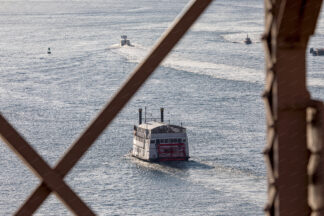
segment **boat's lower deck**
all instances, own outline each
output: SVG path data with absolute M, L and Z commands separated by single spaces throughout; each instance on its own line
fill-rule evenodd
M 136 156 L 132 154 L 132 156 L 141 160 L 149 162 L 160 162 L 175 161 L 188 161 L 190 157 L 181 157 L 165 158 L 161 158 L 151 159 L 147 159 L 137 156 Z
M 188 153 L 187 144 L 185 143 L 153 143 L 143 144 L 145 143 L 140 141 L 136 140 L 135 139 L 133 147 L 132 156 L 148 161 L 173 161 L 188 160 L 189 156 Z

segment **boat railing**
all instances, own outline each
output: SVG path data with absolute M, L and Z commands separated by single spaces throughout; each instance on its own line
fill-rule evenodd
M 165 127 L 160 127 L 162 128 L 157 128 L 153 130 L 152 129 L 152 133 L 156 134 L 157 133 L 185 133 L 186 131 L 186 129 L 185 128 L 181 128 Z

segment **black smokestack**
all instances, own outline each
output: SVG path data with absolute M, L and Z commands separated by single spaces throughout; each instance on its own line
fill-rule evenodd
M 142 124 L 142 109 L 140 107 L 139 112 L 139 125 Z
M 162 108 L 160 109 L 161 113 L 161 122 L 164 122 L 164 108 Z

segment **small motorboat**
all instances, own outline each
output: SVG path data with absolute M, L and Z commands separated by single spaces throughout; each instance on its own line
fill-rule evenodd
M 128 46 L 133 46 L 130 42 L 130 40 L 126 38 L 128 37 L 126 35 L 122 35 L 121 38 L 120 45 L 123 46 L 127 45 Z
M 251 44 L 252 42 L 248 35 L 247 36 L 244 41 L 245 44 Z
M 324 54 L 324 48 L 310 48 L 310 53 L 314 56 L 323 56 Z

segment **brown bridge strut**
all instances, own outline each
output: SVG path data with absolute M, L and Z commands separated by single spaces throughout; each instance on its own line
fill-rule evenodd
M 56 165 L 53 170 L 42 158 L 6 120 L 0 113 L 0 136 L 16 154 L 18 154 L 22 159 L 43 182 L 37 188 L 23 205 L 16 213 L 16 215 L 31 215 L 36 211 L 51 192 L 54 192 L 71 211 L 77 215 L 94 215 L 94 213 L 70 188 L 63 180 L 65 176 L 74 166 L 114 118 L 143 84 L 182 37 L 190 27 L 198 18 L 213 0 L 196 0 L 191 2 L 189 6 L 179 18 L 175 20 L 171 28 L 167 30 L 154 47 L 150 53 L 137 67 L 120 89 L 85 131 L 80 136 Z
M 307 89 L 306 80 L 306 50 L 309 39 L 314 32 L 321 6 L 323 0 L 265 0 L 265 32 L 263 37 L 265 46 L 266 78 L 264 98 L 267 118 L 267 144 L 264 151 L 268 172 L 268 201 L 265 207 L 265 214 L 270 216 L 302 216 L 307 215 L 316 216 L 323 215 L 324 198 L 315 193 L 310 193 L 316 188 L 323 193 L 323 178 L 321 173 L 321 182 L 310 182 L 308 178 L 315 178 L 317 165 L 311 161 L 316 157 L 318 145 L 323 145 L 322 140 L 324 140 L 318 130 L 323 129 L 322 119 L 318 120 L 319 124 L 312 124 L 312 119 L 323 118 L 323 108 L 317 104 L 319 116 L 311 115 L 317 111 L 310 109 L 314 104 Z M 309 139 L 310 135 L 320 137 L 315 141 Z M 310 121 L 307 134 L 307 109 Z M 312 153 L 310 163 L 309 160 L 310 152 Z

